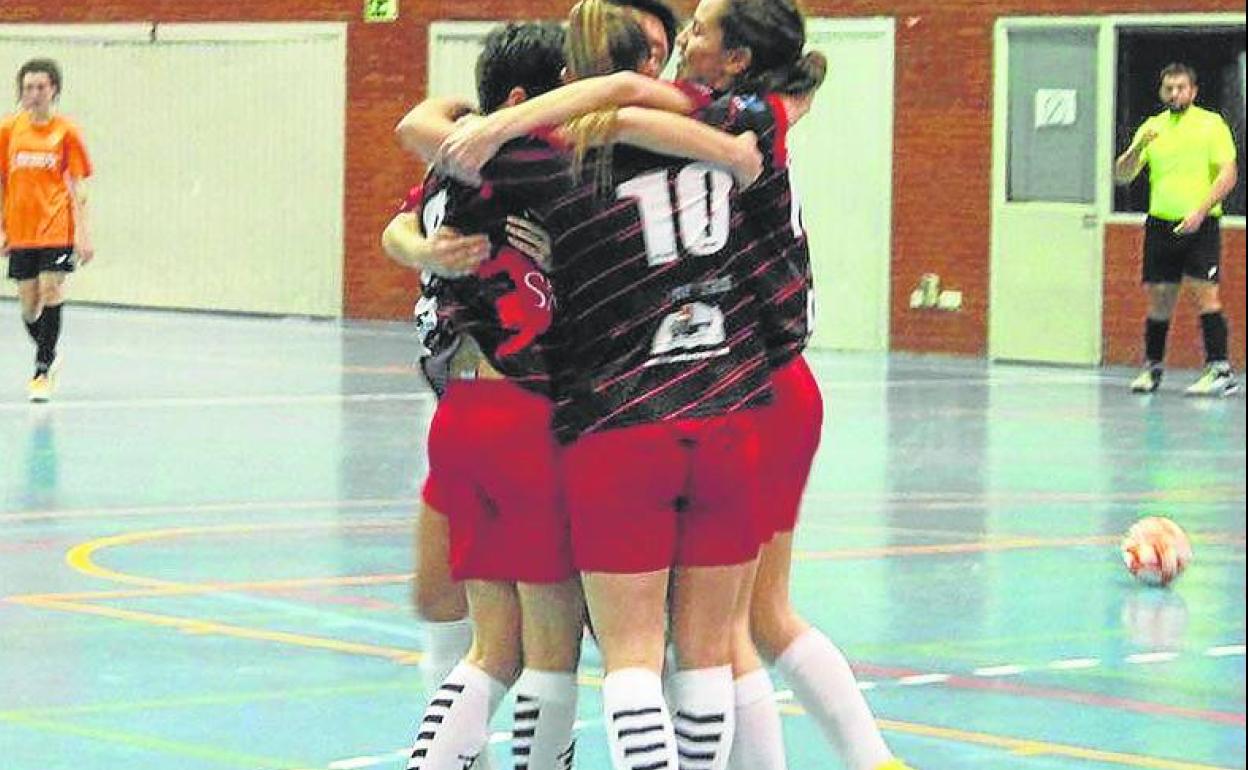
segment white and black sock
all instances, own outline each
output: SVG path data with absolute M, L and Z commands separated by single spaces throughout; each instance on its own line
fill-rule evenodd
M 455 621 L 443 622 L 424 621 L 421 627 L 424 640 L 421 659 L 419 664 L 426 690 L 431 691 L 442 683 L 453 669 L 466 657 L 473 640 L 473 625 L 467 618 Z
M 730 770 L 783 770 L 787 768 L 780 715 L 775 699 L 775 690 L 770 677 L 764 668 L 738 678 L 734 683 L 736 723 L 731 753 L 728 766 Z
M 827 739 L 838 749 L 850 770 L 873 770 L 894 758 L 884 741 L 875 720 L 844 655 L 823 633 L 812 628 L 792 643 L 777 660 L 777 668 L 794 692 L 798 701 L 818 724 Z
M 603 683 L 603 696 L 607 735 L 614 770 L 680 770 L 677 747 L 670 714 L 663 698 L 662 685 L 659 675 L 647 669 L 634 668 L 616 671 L 608 674 Z
M 725 770 L 733 742 L 735 719 L 733 678 L 731 666 L 681 671 L 672 677 L 670 688 L 671 706 L 679 753 L 681 770 Z
M 473 761 L 488 750 L 490 717 L 508 688 L 471 664 L 462 663 L 454 669 L 431 699 L 418 728 L 407 770 L 463 770 L 467 767 L 481 767 L 480 762 L 473 766 Z
M 577 709 L 578 688 L 576 674 L 561 672 L 547 672 L 525 669 L 515 686 L 516 701 L 512 750 L 515 770 L 572 770 L 575 743 L 573 732 Z

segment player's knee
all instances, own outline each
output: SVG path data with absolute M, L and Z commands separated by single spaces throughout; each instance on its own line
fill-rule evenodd
M 486 672 L 499 681 L 510 684 L 518 677 L 523 661 L 519 636 L 515 634 L 503 633 L 491 633 L 488 629 L 478 628 L 467 659 L 474 665 Z
M 412 588 L 412 599 L 415 613 L 421 619 L 428 622 L 450 622 L 462 619 L 467 616 L 468 608 L 462 587 L 453 583 L 437 583 L 425 581 L 417 581 Z
M 45 307 L 58 305 L 62 302 L 63 298 L 62 290 L 60 285 L 56 283 L 41 283 L 38 288 L 38 300 L 40 305 Z
M 720 632 L 676 634 L 674 640 L 681 668 L 686 670 L 708 668 L 728 665 L 731 661 L 733 647 L 731 634 L 726 634 Z
M 768 661 L 774 661 L 791 642 L 795 629 L 801 626 L 802 622 L 787 602 L 759 602 L 753 606 L 751 616 L 751 633 L 759 653 Z

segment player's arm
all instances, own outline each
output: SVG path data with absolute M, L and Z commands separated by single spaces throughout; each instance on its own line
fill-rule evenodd
M 584 79 L 513 106 L 499 110 L 477 122 L 458 128 L 439 152 L 436 161 L 444 168 L 470 176 L 477 173 L 504 143 L 546 126 L 559 125 L 579 116 L 614 107 L 635 106 L 679 113 L 688 113 L 697 107 L 692 97 L 674 86 L 633 72 L 621 72 L 610 75 Z
M 413 269 L 429 271 L 442 276 L 453 277 L 469 274 L 489 256 L 490 246 L 488 237 L 484 235 L 462 235 L 448 227 L 440 227 L 433 236 L 427 237 L 422 233 L 416 212 L 400 212 L 389 222 L 382 235 L 382 248 L 390 258 L 399 264 Z
M 1159 133 L 1146 122 L 1137 133 L 1129 147 L 1116 159 L 1114 167 L 1114 179 L 1116 184 L 1121 185 L 1130 184 L 1138 175 L 1144 166 L 1144 151 L 1156 138 Z
M 1231 131 L 1225 122 L 1219 121 L 1218 129 L 1214 132 L 1208 149 L 1210 166 L 1218 169 L 1209 192 L 1196 209 L 1188 213 L 1175 231 L 1186 234 L 1195 233 L 1201 226 L 1211 210 L 1221 202 L 1234 188 L 1238 180 L 1237 151 Z
M 1237 165 L 1233 156 L 1230 160 L 1222 162 L 1219 166 L 1219 171 L 1212 185 L 1210 192 L 1198 207 L 1187 215 L 1175 229 L 1175 233 L 1190 234 L 1197 232 L 1213 207 L 1219 204 L 1234 188 L 1238 179 Z
M 616 142 L 637 146 L 654 152 L 715 163 L 731 170 L 741 190 L 748 187 L 763 173 L 762 156 L 757 147 L 757 137 L 749 132 L 736 136 L 716 129 L 687 117 L 657 110 L 638 108 L 626 108 L 619 111 L 612 139 Z
M 72 208 L 74 227 L 74 253 L 79 262 L 84 265 L 90 262 L 94 257 L 94 250 L 88 204 L 88 188 L 86 180 L 67 175 L 66 179 L 72 202 Z
M 419 157 L 428 162 L 435 156 L 439 148 L 455 129 L 457 120 L 471 113 L 472 109 L 468 104 L 455 100 L 439 98 L 430 98 L 417 105 L 404 116 L 396 126 L 395 135 L 401 147 L 411 155 Z
M 1210 193 L 1199 209 L 1206 214 L 1215 206 L 1222 202 L 1234 188 L 1238 181 L 1238 169 L 1235 158 L 1220 164 L 1218 174 L 1215 179 Z

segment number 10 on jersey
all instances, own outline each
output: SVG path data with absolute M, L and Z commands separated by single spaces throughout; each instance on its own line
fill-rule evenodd
M 679 227 L 680 246 L 691 256 L 707 256 L 720 252 L 729 240 L 731 212 L 730 198 L 733 182 L 732 176 L 720 168 L 704 163 L 692 163 L 682 168 L 677 175 L 674 202 L 668 182 L 668 169 L 642 174 L 617 186 L 617 199 L 634 198 L 638 203 L 647 253 L 647 263 L 652 267 L 679 260 L 680 252 L 677 241 L 677 223 Z

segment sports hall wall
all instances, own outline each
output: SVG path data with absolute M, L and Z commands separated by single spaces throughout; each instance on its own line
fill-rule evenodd
M 1074 15 L 1140 13 L 1243 12 L 1240 0 L 893 0 L 804 0 L 804 8 L 811 17 L 896 17 L 896 78 L 891 343 L 893 350 L 983 355 L 987 351 L 992 143 L 993 27 L 999 16 Z M 423 95 L 427 64 L 427 26 L 430 21 L 553 18 L 565 14 L 568 0 L 400 0 L 400 19 L 393 23 L 364 23 L 362 0 L 61 0 L 5 0 L 0 5 L 0 22 L 260 22 L 327 21 L 348 23 L 344 225 L 343 312 L 350 318 L 406 318 L 415 290 L 415 275 L 388 264 L 378 251 L 378 235 L 399 198 L 421 171 L 395 148 L 390 131 L 405 108 Z M 1109 224 L 1105 234 L 1104 358 L 1107 363 L 1136 363 L 1144 308 L 1137 279 L 1141 227 Z M 1245 349 L 1244 230 L 1228 228 L 1225 239 L 1224 296 L 1232 328 L 1233 358 L 1242 367 Z M 965 294 L 961 313 L 910 311 L 907 299 L 920 274 L 933 271 Z M 1185 303 L 1176 319 L 1173 364 L 1200 363 L 1193 310 Z M 694 2 L 680 0 L 673 5 L 688 13 Z

